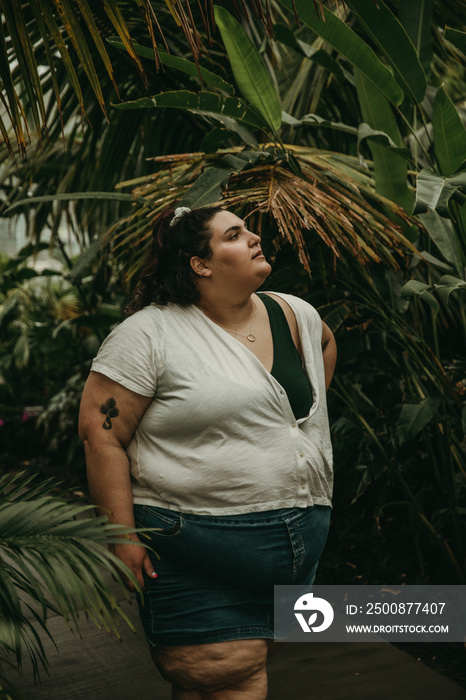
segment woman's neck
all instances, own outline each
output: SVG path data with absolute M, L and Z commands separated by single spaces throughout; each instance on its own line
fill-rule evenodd
M 201 299 L 197 304 L 198 308 L 213 321 L 219 325 L 235 329 L 239 329 L 247 325 L 251 320 L 256 308 L 254 300 L 254 294 L 233 299 L 227 297 L 217 296 L 213 299 L 203 295 Z

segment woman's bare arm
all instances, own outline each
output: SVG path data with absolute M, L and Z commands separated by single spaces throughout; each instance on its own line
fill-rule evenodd
M 323 355 L 326 389 L 328 390 L 334 373 L 337 356 L 337 348 L 334 336 L 328 325 L 322 322 L 322 351 Z
M 93 503 L 108 517 L 109 521 L 131 527 L 135 526 L 134 520 L 129 461 L 125 449 L 152 399 L 135 393 L 125 388 L 116 382 L 97 372 L 91 372 L 84 389 L 81 404 L 79 422 L 79 435 L 84 444 L 89 486 Z M 115 553 L 132 571 L 143 588 L 143 570 L 150 576 L 154 576 L 154 570 L 148 554 L 143 546 L 131 544 L 122 539 L 122 544 L 114 545 Z M 136 534 L 129 536 L 130 540 L 139 542 Z

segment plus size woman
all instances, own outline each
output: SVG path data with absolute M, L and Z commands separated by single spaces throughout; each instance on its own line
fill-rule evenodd
M 80 436 L 84 440 L 91 495 L 95 504 L 115 523 L 154 529 L 150 534 L 150 550 L 135 544 L 136 534 L 115 547 L 115 553 L 132 571 L 144 589 L 140 615 L 155 665 L 173 686 L 173 700 L 265 700 L 267 693 L 266 659 L 275 649 L 273 622 L 273 585 L 312 584 L 328 531 L 332 485 L 332 456 L 325 395 L 335 367 L 336 349 L 332 333 L 312 306 L 296 297 L 275 292 L 256 293 L 272 269 L 263 255 L 259 236 L 248 230 L 246 223 L 231 212 L 218 207 L 167 211 L 156 222 L 152 244 L 126 318 L 105 340 L 97 356 L 83 394 L 80 418 Z

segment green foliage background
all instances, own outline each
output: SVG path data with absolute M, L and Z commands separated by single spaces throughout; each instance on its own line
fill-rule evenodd
M 94 4 L 90 19 L 85 2 L 63 3 L 63 15 L 54 0 L 36 0 L 12 11 L 0 0 L 5 57 L 0 72 L 9 111 L 1 112 L 1 217 L 25 222 L 30 243 L 15 259 L 1 259 L 0 318 L 3 341 L 0 358 L 0 428 L 5 436 L 1 467 L 5 472 L 29 464 L 46 476 L 57 475 L 84 491 L 84 459 L 76 437 L 76 419 L 81 388 L 98 345 L 121 316 L 150 237 L 152 218 L 166 206 L 222 203 L 247 219 L 263 237 L 265 251 L 275 265 L 266 287 L 296 294 L 312 302 L 335 333 L 339 348 L 337 375 L 329 393 L 336 473 L 335 507 L 330 540 L 319 570 L 320 582 L 464 583 L 466 577 L 465 342 L 466 179 L 465 76 L 466 2 L 419 0 L 334 2 L 318 3 L 296 0 L 299 27 L 290 0 L 267 3 L 259 14 L 246 2 L 247 13 L 236 15 L 229 2 L 220 2 L 203 16 L 195 7 L 191 19 L 181 5 L 152 1 L 159 27 L 144 0 L 136 7 L 123 1 Z M 51 249 L 61 262 L 60 270 L 38 272 L 33 260 L 47 230 L 51 231 Z M 63 221 L 80 253 L 70 259 L 65 242 Z M 43 406 L 38 418 L 24 409 L 29 406 Z

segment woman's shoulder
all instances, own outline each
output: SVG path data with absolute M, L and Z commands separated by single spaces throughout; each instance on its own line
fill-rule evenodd
M 141 343 L 147 338 L 147 343 L 151 344 L 151 339 L 159 336 L 163 328 L 163 320 L 156 307 L 148 306 L 126 317 L 112 327 L 109 333 L 103 342 L 102 346 L 117 345 L 127 343 L 133 344 L 135 337 Z
M 124 321 L 128 321 L 137 322 L 143 319 L 147 320 L 149 317 L 155 318 L 160 315 L 162 307 L 154 303 L 146 306 L 125 317 Z
M 264 291 L 263 293 L 276 299 L 280 303 L 286 314 L 286 307 L 299 314 L 310 315 L 319 314 L 313 305 L 299 297 L 294 295 L 273 290 L 274 291 Z
M 305 340 L 308 335 L 320 342 L 322 331 L 322 321 L 319 312 L 308 302 L 297 296 L 280 292 L 271 291 L 264 293 L 276 299 L 282 308 L 289 324 L 293 337 L 299 336 L 301 342 L 305 343 Z
M 154 341 L 158 339 L 161 340 L 173 325 L 179 323 L 180 319 L 189 313 L 190 307 L 182 307 L 175 304 L 160 305 L 153 303 L 131 314 L 121 321 L 113 330 L 111 334 L 113 336 L 117 335 L 123 337 L 136 335 L 139 337 L 143 336 Z
M 163 323 L 160 313 L 156 307 L 148 306 L 130 315 L 115 327 L 103 342 L 92 364 L 92 370 L 102 373 L 126 387 L 144 396 L 153 396 L 158 378 L 163 368 L 166 354 Z
M 163 311 L 164 307 L 154 304 L 150 304 L 126 317 L 120 322 L 119 326 L 129 329 L 134 329 L 138 327 L 147 328 L 154 324 L 156 325 L 162 322 L 164 316 Z

